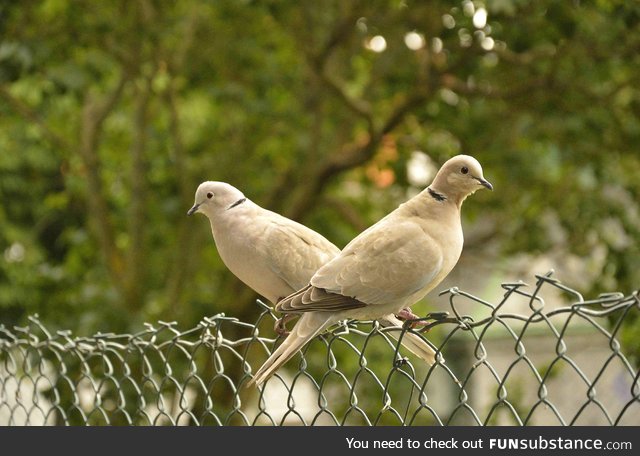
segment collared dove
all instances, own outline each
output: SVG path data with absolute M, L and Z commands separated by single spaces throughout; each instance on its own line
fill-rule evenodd
M 223 261 L 230 271 L 253 290 L 275 304 L 280 300 L 307 285 L 318 269 L 339 254 L 340 250 L 323 236 L 305 226 L 259 206 L 246 198 L 241 191 L 227 183 L 207 181 L 201 184 L 196 191 L 195 202 L 187 214 L 202 213 L 208 217 L 216 246 Z M 418 334 L 406 333 L 402 339 L 402 344 L 413 353 L 431 364 L 435 363 L 435 352 Z M 392 314 L 380 317 L 381 325 L 400 327 L 403 323 Z M 400 331 L 392 331 L 391 335 L 397 339 Z M 277 326 L 278 331 L 285 328 Z
M 276 310 L 289 314 L 300 313 L 300 317 L 289 335 L 256 373 L 252 381 L 259 386 L 311 339 L 328 327 L 343 319 L 371 320 L 400 313 L 422 298 L 446 277 L 458 261 L 463 245 L 463 234 L 460 215 L 461 206 L 466 197 L 481 188 L 494 189 L 484 177 L 480 163 L 472 156 L 460 155 L 449 159 L 437 173 L 431 185 L 356 237 L 334 258 L 317 271 L 306 286 L 278 302 Z M 408 332 L 404 336 L 411 335 L 420 340 L 415 334 Z
M 201 184 L 196 191 L 194 206 L 187 212 L 189 216 L 199 211 L 208 217 L 215 243 L 221 258 L 230 271 L 243 282 L 259 294 L 275 304 L 281 299 L 306 285 L 317 269 L 336 256 L 340 250 L 321 235 L 305 226 L 259 206 L 246 198 L 241 191 L 227 183 L 207 181 Z

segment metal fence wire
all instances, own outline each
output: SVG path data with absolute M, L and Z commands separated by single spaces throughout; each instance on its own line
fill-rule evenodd
M 640 425 L 640 386 L 637 354 L 621 343 L 626 322 L 636 321 L 640 303 L 638 291 L 628 296 L 613 292 L 588 301 L 547 274 L 538 276 L 533 288 L 521 282 L 503 284 L 504 294 L 492 303 L 453 287 L 441 293 L 448 302 L 448 312 L 428 314 L 426 330 L 383 328 L 375 322 L 344 322 L 314 340 L 260 389 L 246 385 L 257 368 L 282 340 L 271 338 L 275 316 L 268 306 L 258 301 L 261 312 L 254 324 L 220 314 L 205 319 L 195 328 L 181 332 L 175 323 L 148 324 L 138 334 L 97 334 L 91 337 L 75 337 L 65 330 L 52 333 L 34 316 L 27 327 L 0 327 L 0 425 L 431 425 L 471 424 L 478 425 Z M 390 331 L 413 331 L 427 338 L 438 352 L 438 362 L 431 367 L 407 352 L 390 336 Z

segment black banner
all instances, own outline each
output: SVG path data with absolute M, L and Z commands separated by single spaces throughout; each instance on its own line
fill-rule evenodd
M 0 428 L 0 441 L 3 449 L 16 449 L 47 452 L 60 451 L 66 454 L 133 454 L 137 452 L 145 454 L 181 455 L 185 453 L 203 452 L 217 454 L 222 451 L 232 454 L 275 455 L 307 455 L 330 452 L 341 454 L 363 454 L 370 451 L 378 451 L 393 454 L 463 454 L 538 452 L 542 454 L 576 452 L 623 454 L 637 454 L 640 447 L 640 428 L 636 427 L 378 427 L 252 427 L 193 428 L 109 427 L 30 428 Z

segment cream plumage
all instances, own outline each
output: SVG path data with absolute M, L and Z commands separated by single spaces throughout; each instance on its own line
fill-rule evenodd
M 196 191 L 195 202 L 187 214 L 202 213 L 209 219 L 214 240 L 222 260 L 231 272 L 252 289 L 274 303 L 307 285 L 318 269 L 339 254 L 340 250 L 324 237 L 305 226 L 259 206 L 248 199 L 241 191 L 227 183 L 209 181 L 201 184 Z M 431 364 L 435 361 L 433 349 L 417 335 L 408 333 L 403 338 L 402 344 L 413 353 Z M 401 322 L 392 314 L 380 317 L 382 326 L 400 326 Z M 329 315 L 323 312 L 317 316 L 319 321 Z M 395 331 L 390 334 L 397 339 L 399 332 Z M 296 325 L 297 331 L 304 327 Z
M 463 245 L 463 235 L 460 217 L 461 204 L 466 197 L 482 187 L 492 189 L 491 184 L 484 179 L 481 165 L 474 157 L 459 155 L 447 161 L 437 173 L 432 184 L 422 192 L 402 205 L 351 241 L 340 254 L 319 269 L 306 286 L 278 302 L 276 309 L 286 313 L 301 313 L 300 318 L 285 341 L 272 354 L 258 371 L 253 380 L 259 386 L 312 338 L 333 324 L 343 319 L 385 319 L 389 322 L 395 322 L 393 316 L 422 298 L 446 277 L 458 261 Z M 410 345 L 417 340 L 426 345 L 418 336 L 406 332 L 413 337 L 405 346 L 413 351 Z
M 241 191 L 227 183 L 209 181 L 201 184 L 196 191 L 194 206 L 188 211 L 188 215 L 200 212 L 208 217 L 216 246 L 223 261 L 230 271 L 253 290 L 275 304 L 279 300 L 304 286 L 319 268 L 337 255 L 340 250 L 321 235 L 303 225 L 263 208 L 246 198 Z

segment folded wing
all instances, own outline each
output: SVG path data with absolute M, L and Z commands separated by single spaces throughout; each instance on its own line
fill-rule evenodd
M 296 312 L 348 310 L 369 305 L 381 305 L 401 302 L 429 285 L 441 270 L 443 261 L 442 250 L 433 239 L 424 232 L 418 224 L 412 221 L 397 223 L 390 220 L 372 230 L 368 230 L 354 240 L 335 258 L 319 269 L 312 278 L 308 286 L 278 302 L 277 310 L 290 313 Z
M 282 218 L 282 220 L 275 220 L 268 224 L 268 228 L 264 234 L 266 241 L 258 244 L 262 257 L 267 259 L 269 268 L 281 279 L 289 285 L 292 290 L 298 290 L 308 284 L 310 279 L 318 269 L 339 254 L 340 250 L 333 244 L 317 233 L 295 222 Z

